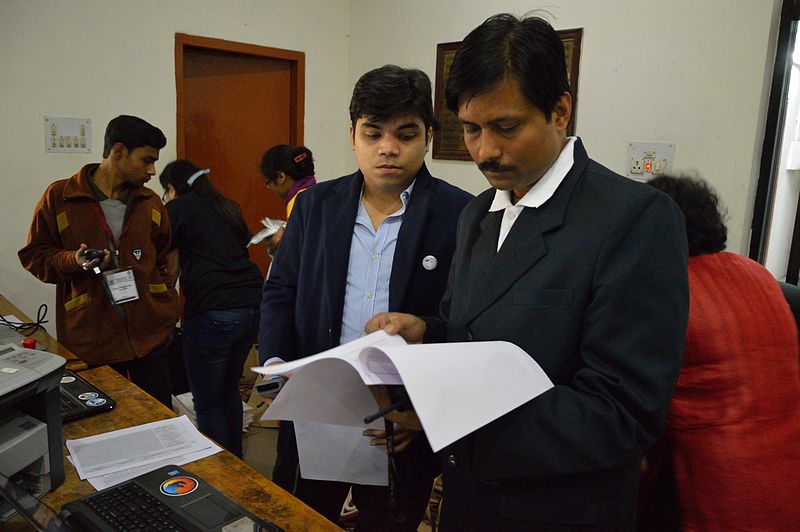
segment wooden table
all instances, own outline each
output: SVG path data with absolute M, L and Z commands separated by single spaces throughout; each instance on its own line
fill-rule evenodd
M 38 343 L 43 345 L 47 351 L 61 356 L 67 360 L 66 368 L 76 372 L 87 369 L 87 364 L 59 342 L 53 337 L 42 327 L 41 327 L 29 337 L 35 338 Z M 0 314 L 4 316 L 12 314 L 24 322 L 30 322 L 34 321 L 25 314 L 11 302 L 0 293 Z M 51 314 L 50 323 L 54 324 L 54 318 Z
M 247 465 L 227 450 L 180 467 L 197 474 L 245 508 L 263 519 L 273 522 L 287 531 L 316 531 L 339 530 L 336 526 L 299 500 Z M 118 405 L 112 411 L 64 424 L 62 436 L 66 439 L 76 439 L 174 417 L 175 413 L 168 409 L 108 366 L 102 366 L 81 372 L 82 376 L 116 400 Z M 95 491 L 88 482 L 80 480 L 73 465 L 65 460 L 65 481 L 63 485 L 43 497 L 42 501 L 57 513 L 64 504 Z

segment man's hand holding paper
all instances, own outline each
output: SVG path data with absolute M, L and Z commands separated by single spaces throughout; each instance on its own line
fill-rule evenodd
M 425 322 L 418 317 L 411 314 L 394 312 L 385 312 L 376 315 L 368 321 L 364 328 L 365 332 L 369 334 L 379 330 L 383 330 L 391 335 L 400 335 L 408 344 L 418 344 L 423 342 L 426 326 Z
M 387 419 L 399 425 L 401 429 L 416 431 L 422 431 L 423 428 L 415 412 L 412 407 L 411 409 L 399 410 L 395 409 L 383 416 Z M 370 391 L 378 406 L 379 411 L 389 408 L 395 401 L 391 396 L 388 387 L 381 385 L 368 386 Z M 381 431 L 371 431 L 374 432 L 383 432 Z
M 433 450 L 437 451 L 550 389 L 553 384 L 531 357 L 520 348 L 508 342 L 476 342 L 408 345 L 398 336 L 389 335 L 381 330 L 326 352 L 283 364 L 252 368 L 259 373 L 293 375 L 266 413 L 270 419 L 301 420 L 378 430 L 379 426 L 365 427 L 364 418 L 376 411 L 374 394 L 370 386 L 404 385 L 416 411 L 396 412 L 389 419 L 409 429 L 422 427 Z M 399 329 L 420 334 L 425 328 L 413 316 L 395 314 L 389 321 L 405 325 Z M 473 382 L 476 375 L 484 375 L 482 400 L 475 403 Z M 391 399 L 378 390 L 378 403 L 388 406 Z

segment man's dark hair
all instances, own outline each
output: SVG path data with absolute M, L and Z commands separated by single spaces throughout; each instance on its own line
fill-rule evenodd
M 263 155 L 260 167 L 262 175 L 270 182 L 277 179 L 277 172 L 280 171 L 289 176 L 292 180 L 297 181 L 315 174 L 315 170 L 312 151 L 304 146 L 295 147 L 284 144 L 279 144 L 271 148 Z
M 383 123 L 393 118 L 407 114 L 417 116 L 423 121 L 426 129 L 435 127 L 432 99 L 431 83 L 428 75 L 417 69 L 408 69 L 393 65 L 385 65 L 363 74 L 354 87 L 349 109 L 352 126 L 355 130 L 356 122 L 362 117 L 378 123 Z
M 563 44 L 551 25 L 542 18 L 532 16 L 521 18 L 508 14 L 499 14 L 491 17 L 468 34 L 459 47 L 449 72 L 445 93 L 447 107 L 456 114 L 460 101 L 490 92 L 507 77 L 514 80 L 527 100 L 545 114 L 548 122 L 557 103 L 565 92 L 570 92 Z
M 659 176 L 648 181 L 648 185 L 665 193 L 675 201 L 685 217 L 689 255 L 694 256 L 721 252 L 725 247 L 727 236 L 727 230 L 724 220 L 724 214 L 721 210 L 719 196 L 704 180 L 686 177 Z
M 127 115 L 120 115 L 109 122 L 106 129 L 103 154 L 103 158 L 108 157 L 115 143 L 121 143 L 130 151 L 140 147 L 147 146 L 161 150 L 166 144 L 166 138 L 161 130 L 138 117 Z

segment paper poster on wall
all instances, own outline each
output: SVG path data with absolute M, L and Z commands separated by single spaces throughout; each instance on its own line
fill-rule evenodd
M 84 118 L 76 118 L 44 116 L 44 135 L 45 151 L 48 153 L 91 153 L 91 120 Z

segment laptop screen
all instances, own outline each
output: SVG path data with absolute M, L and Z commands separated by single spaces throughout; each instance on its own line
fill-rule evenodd
M 38 499 L 29 494 L 25 489 L 0 473 L 0 498 L 5 500 L 10 506 L 36 530 L 42 532 L 66 532 L 71 530 L 57 514 Z

